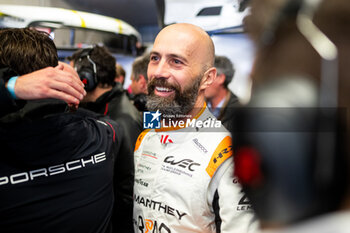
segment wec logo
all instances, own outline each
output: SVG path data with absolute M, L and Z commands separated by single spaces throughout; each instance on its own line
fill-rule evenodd
M 199 163 L 195 163 L 193 160 L 189 159 L 183 159 L 179 161 L 175 161 L 174 156 L 169 156 L 165 158 L 164 162 L 172 165 L 177 166 L 184 168 L 186 168 L 190 171 L 195 171 L 194 168 L 194 166 L 200 166 L 200 164 Z

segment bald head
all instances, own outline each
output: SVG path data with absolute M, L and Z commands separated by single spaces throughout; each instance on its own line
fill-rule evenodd
M 148 75 L 149 81 L 148 90 L 150 97 L 147 102 L 149 102 L 148 109 L 158 109 L 164 111 L 171 109 L 178 109 L 180 114 L 196 113 L 197 110 L 203 107 L 204 103 L 204 92 L 207 87 L 211 85 L 216 76 L 216 68 L 213 67 L 215 55 L 214 46 L 210 37 L 205 31 L 198 27 L 190 24 L 175 24 L 164 28 L 156 37 L 150 56 L 150 61 L 148 67 Z
M 203 68 L 206 70 L 214 65 L 215 54 L 215 50 L 213 42 L 209 35 L 201 28 L 197 26 L 191 24 L 183 23 L 175 24 L 166 27 L 160 31 L 155 40 L 155 45 L 161 43 L 165 41 L 170 44 L 175 43 L 181 44 L 184 48 L 187 55 L 192 55 L 196 57 L 204 66 Z

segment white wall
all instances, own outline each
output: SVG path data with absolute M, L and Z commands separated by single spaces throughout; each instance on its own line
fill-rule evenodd
M 240 100 L 243 104 L 248 102 L 250 98 L 251 84 L 250 74 L 254 58 L 254 49 L 251 41 L 246 35 L 242 33 L 232 34 L 213 35 L 212 38 L 214 42 L 215 47 L 216 55 L 221 55 L 226 56 L 230 59 L 233 64 L 236 71 L 232 81 L 228 86 L 230 90 L 238 96 Z

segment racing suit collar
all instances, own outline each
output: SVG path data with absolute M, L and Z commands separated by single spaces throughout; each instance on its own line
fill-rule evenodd
M 158 129 L 155 129 L 156 132 L 161 132 L 172 131 L 187 128 L 185 127 L 177 126 L 175 127 L 162 127 Z M 192 119 L 196 119 L 197 120 L 203 113 L 207 107 L 206 101 L 205 103 L 204 101 L 203 107 L 201 109 Z

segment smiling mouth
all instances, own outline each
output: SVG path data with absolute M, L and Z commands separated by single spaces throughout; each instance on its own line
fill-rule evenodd
M 174 96 L 175 92 L 175 90 L 176 89 L 167 87 L 161 86 L 155 86 L 154 94 L 161 97 L 167 98 L 173 96 Z
M 161 87 L 157 86 L 154 88 L 158 91 L 156 92 L 170 92 L 174 91 L 174 89 L 165 87 Z

